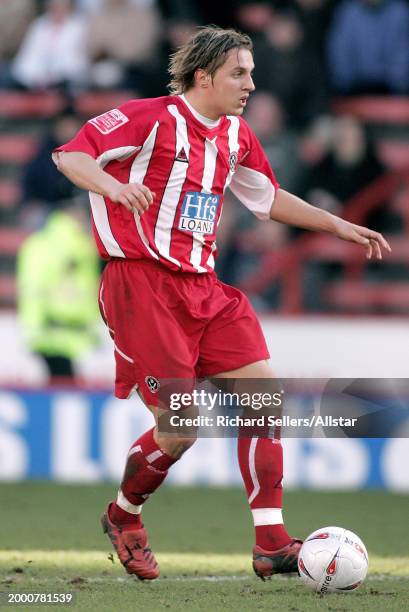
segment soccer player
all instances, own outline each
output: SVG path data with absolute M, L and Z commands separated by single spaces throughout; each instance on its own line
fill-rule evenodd
M 220 282 L 213 271 L 217 251 L 215 240 L 225 190 L 229 187 L 241 202 L 259 218 L 330 233 L 342 239 L 362 245 L 368 257 L 382 258 L 382 252 L 391 250 L 382 235 L 316 208 L 280 188 L 258 140 L 241 116 L 254 86 L 252 44 L 249 37 L 235 31 L 205 26 L 170 58 L 171 95 L 153 99 L 136 99 L 88 121 L 74 139 L 54 152 L 57 167 L 78 186 L 90 192 L 94 235 L 101 256 L 109 260 L 102 277 L 99 295 L 100 310 L 114 342 L 116 365 L 115 394 L 126 399 L 136 388 L 157 421 L 161 413 L 157 393 L 163 379 L 230 378 L 274 379 L 266 343 L 258 320 L 246 297 L 236 289 Z M 164 480 L 170 468 L 193 443 L 195 439 L 163 435 L 156 425 L 137 439 L 130 450 L 118 495 L 103 515 L 102 524 L 128 573 L 150 580 L 160 575 L 158 566 L 149 546 L 140 513 L 145 502 Z M 255 525 L 254 571 L 263 579 L 273 573 L 295 572 L 301 541 L 289 536 L 282 521 L 282 496 L 283 458 L 280 440 L 257 436 L 238 439 L 238 459 Z

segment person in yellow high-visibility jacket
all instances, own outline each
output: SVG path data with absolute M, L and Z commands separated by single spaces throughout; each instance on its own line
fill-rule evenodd
M 96 330 L 99 317 L 97 302 L 99 275 L 98 257 L 92 241 L 85 227 L 86 221 L 85 212 L 80 205 L 73 201 L 73 205 L 50 214 L 44 227 L 27 238 L 19 251 L 17 262 L 18 310 L 26 340 L 31 350 L 39 355 L 45 360 L 51 376 L 73 378 L 73 361 L 92 346 L 97 338 Z

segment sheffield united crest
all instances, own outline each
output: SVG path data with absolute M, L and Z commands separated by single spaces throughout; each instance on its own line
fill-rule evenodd
M 238 159 L 238 155 L 237 152 L 232 152 L 229 157 L 229 164 L 230 172 L 234 173 Z

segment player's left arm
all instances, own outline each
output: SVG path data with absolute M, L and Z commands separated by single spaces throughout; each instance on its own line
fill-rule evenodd
M 278 189 L 276 193 L 270 213 L 270 218 L 279 222 L 309 230 L 326 232 L 331 233 L 343 240 L 353 242 L 360 244 L 366 248 L 366 256 L 369 260 L 374 256 L 378 259 L 382 259 L 382 251 L 391 252 L 390 246 L 381 233 L 372 230 L 349 222 L 337 216 L 309 204 L 300 198 L 282 189 Z

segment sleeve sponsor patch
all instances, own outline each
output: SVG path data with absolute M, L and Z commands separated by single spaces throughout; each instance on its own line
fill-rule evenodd
M 128 122 L 129 118 L 125 115 L 118 109 L 113 109 L 88 121 L 92 124 L 98 129 L 98 131 L 104 135 L 108 134 L 117 129 Z

